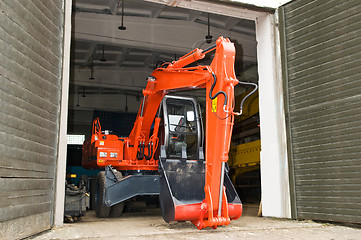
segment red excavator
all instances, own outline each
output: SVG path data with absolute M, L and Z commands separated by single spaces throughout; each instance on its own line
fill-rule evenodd
M 91 138 L 84 142 L 82 162 L 84 168 L 106 168 L 99 173 L 96 181 L 95 208 L 97 217 L 106 217 L 110 215 L 118 215 L 122 212 L 124 201 L 138 195 L 159 195 L 159 201 L 163 217 L 166 222 L 175 221 L 190 221 L 199 229 L 209 227 L 216 228 L 221 225 L 228 225 L 231 220 L 240 218 L 242 211 L 242 204 L 228 176 L 228 168 L 227 163 L 234 117 L 237 113 L 233 112 L 234 104 L 234 86 L 239 83 L 234 73 L 235 51 L 234 44 L 228 39 L 220 37 L 214 45 L 204 50 L 196 49 L 177 60 L 163 65 L 155 70 L 147 79 L 147 87 L 143 91 L 144 96 L 133 128 L 128 138 L 123 138 L 101 129 L 99 119 L 94 119 Z M 197 88 L 206 88 L 206 121 L 204 134 L 202 119 L 199 106 L 193 98 L 167 95 L 172 92 Z M 206 65 L 188 66 L 193 63 L 204 58 L 206 54 L 215 50 L 215 54 L 211 64 Z

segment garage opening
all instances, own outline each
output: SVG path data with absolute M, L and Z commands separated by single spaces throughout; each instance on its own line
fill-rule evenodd
M 220 36 L 228 37 L 235 44 L 236 50 L 235 72 L 238 80 L 245 82 L 258 83 L 256 30 L 254 21 L 228 15 L 227 12 L 217 13 L 185 8 L 175 4 L 166 5 L 151 1 L 135 0 L 131 1 L 109 0 L 103 1 L 75 0 L 73 4 L 71 51 L 71 64 L 68 115 L 68 136 L 82 136 L 86 139 L 90 138 L 93 120 L 99 118 L 102 128 L 110 131 L 120 137 L 127 137 L 132 129 L 142 98 L 142 91 L 147 85 L 146 79 L 154 69 L 166 62 L 172 62 L 195 48 L 205 49 L 214 44 L 216 39 Z M 249 204 L 258 210 L 261 195 L 260 172 L 260 124 L 258 110 L 258 93 L 253 95 L 245 101 L 242 116 L 235 119 L 229 160 L 230 176 L 242 201 L 245 205 Z M 91 194 L 99 169 L 84 169 L 81 165 L 82 144 L 73 142 L 68 144 L 67 169 L 66 176 L 70 191 L 76 186 L 86 191 L 78 196 L 69 197 L 65 204 L 65 212 L 69 215 L 80 215 L 95 204 Z M 198 90 L 176 92 L 178 96 L 193 97 L 200 105 L 203 116 L 205 111 L 206 92 L 202 89 Z M 235 109 L 239 109 L 241 101 L 253 88 L 246 85 L 238 84 L 235 89 L 236 102 Z M 213 58 L 209 56 L 199 64 L 208 65 Z M 141 199 L 133 199 L 154 204 L 154 199 Z M 140 206 L 133 203 L 128 206 Z

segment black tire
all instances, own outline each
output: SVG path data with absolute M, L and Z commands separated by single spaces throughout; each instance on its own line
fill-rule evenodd
M 96 181 L 96 185 L 95 204 L 95 208 L 96 216 L 100 218 L 104 218 L 108 217 L 111 209 L 111 207 L 109 207 L 104 204 L 105 188 L 105 173 L 106 172 L 102 171 L 98 173 Z
M 90 200 L 90 210 L 95 210 L 96 206 L 95 199 L 97 184 L 96 186 L 96 179 L 89 179 L 89 184 Z
M 116 218 L 121 216 L 123 212 L 124 208 L 124 202 L 120 202 L 122 203 L 119 203 L 111 207 L 110 213 L 110 217 Z M 116 177 L 117 176 L 120 181 L 123 177 L 121 172 L 117 171 L 116 173 Z

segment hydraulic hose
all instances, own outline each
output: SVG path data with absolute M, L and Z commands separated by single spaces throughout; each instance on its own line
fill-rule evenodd
M 257 91 L 258 87 L 258 85 L 254 83 L 247 82 L 237 81 L 241 84 L 247 85 L 251 85 L 255 87 L 254 88 L 250 93 L 245 96 L 241 102 L 240 107 L 240 111 L 241 112 L 237 113 L 237 115 L 241 115 L 243 110 L 243 106 L 246 99 L 250 96 Z
M 209 96 L 211 100 L 215 99 L 219 94 L 223 94 L 225 98 L 224 103 L 224 107 L 226 106 L 228 98 L 227 94 L 223 91 L 220 91 L 216 93 L 216 94 L 212 96 L 212 93 L 217 81 L 217 79 L 216 75 L 212 72 L 212 75 L 214 80 L 209 93 Z
M 140 142 L 139 145 L 139 151 L 137 153 L 137 158 L 138 160 L 142 160 L 144 157 L 144 151 L 145 145 L 144 147 L 144 142 Z
M 145 155 L 144 156 L 146 160 L 150 160 L 152 158 L 153 154 L 153 142 L 152 142 L 148 144 L 148 155 L 143 154 Z

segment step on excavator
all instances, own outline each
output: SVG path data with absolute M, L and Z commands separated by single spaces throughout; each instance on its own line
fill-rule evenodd
M 166 222 L 177 221 L 190 221 L 199 229 L 210 227 L 215 229 L 219 226 L 228 225 L 231 220 L 238 219 L 242 213 L 242 204 L 229 178 L 227 161 L 231 138 L 234 116 L 241 113 L 234 112 L 234 86 L 239 83 L 234 73 L 235 51 L 234 44 L 227 38 L 219 37 L 214 45 L 204 50 L 196 49 L 177 60 L 163 65 L 155 70 L 147 79 L 147 85 L 143 92 L 143 99 L 133 128 L 129 136 L 124 138 L 107 131 L 102 130 L 99 119 L 94 119 L 91 138 L 86 140 L 83 145 L 82 166 L 89 169 L 100 168 L 106 169 L 98 174 L 96 182 L 95 209 L 97 217 L 104 217 L 120 215 L 123 209 L 124 201 L 136 196 L 159 195 L 159 202 L 163 217 Z M 200 108 L 196 101 L 189 97 L 167 95 L 173 92 L 206 87 L 206 127 L 204 132 Z M 210 65 L 189 65 L 204 58 L 206 54 L 215 51 L 214 56 Z

